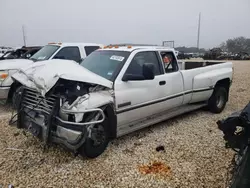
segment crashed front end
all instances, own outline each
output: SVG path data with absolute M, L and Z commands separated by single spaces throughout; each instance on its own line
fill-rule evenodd
M 43 97 L 40 93 L 33 89 L 27 87 L 23 87 L 21 92 L 19 93 L 21 97 L 21 102 L 18 108 L 18 116 L 17 127 L 29 130 L 34 135 L 46 143 L 52 142 L 65 145 L 68 148 L 75 151 L 84 143 L 86 138 L 91 134 L 95 125 L 103 122 L 105 118 L 104 112 L 105 104 L 112 102 L 112 98 L 107 91 L 102 91 L 90 93 L 86 90 L 80 92 L 78 95 L 76 91 L 72 91 L 72 83 L 71 83 L 70 89 L 59 88 L 61 86 L 56 86 L 52 92 Z M 75 89 L 79 86 L 75 82 Z M 62 87 L 68 87 L 64 83 Z M 72 95 L 71 96 L 69 90 L 71 90 Z
M 88 83 L 80 81 L 63 79 L 59 77 L 53 87 L 49 88 L 49 91 L 43 93 L 38 83 L 28 85 L 28 79 L 25 86 L 23 78 L 25 73 L 19 72 L 20 75 L 13 78 L 17 81 L 21 81 L 23 86 L 18 93 L 18 97 L 20 97 L 17 116 L 17 127 L 23 129 L 27 130 L 46 144 L 55 143 L 63 145 L 67 148 L 77 153 L 79 148 L 85 143 L 86 139 L 91 138 L 94 142 L 98 142 L 99 129 L 95 126 L 101 124 L 105 121 L 105 116 L 104 112 L 107 105 L 112 105 L 113 103 L 112 89 L 93 83 Z

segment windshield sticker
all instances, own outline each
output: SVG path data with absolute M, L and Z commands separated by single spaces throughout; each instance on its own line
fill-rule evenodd
M 120 56 L 119 56 L 114 55 L 110 57 L 111 60 L 122 61 L 124 60 L 124 57 Z
M 107 75 L 112 76 L 113 72 L 108 72 Z

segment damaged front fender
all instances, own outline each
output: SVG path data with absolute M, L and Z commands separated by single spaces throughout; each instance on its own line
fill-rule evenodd
M 78 125 L 87 125 L 92 123 L 94 122 L 83 122 L 82 123 L 84 114 L 89 113 L 100 113 L 102 118 L 100 118 L 102 119 L 95 122 L 96 123 L 100 123 L 104 120 L 105 116 L 103 111 L 100 107 L 104 106 L 108 104 L 114 104 L 114 98 L 111 96 L 110 91 L 100 91 L 98 92 L 86 94 L 84 96 L 78 97 L 70 106 L 67 102 L 63 104 L 62 105 L 59 113 L 60 117 L 59 118 L 62 122 L 68 119 L 69 119 L 69 114 L 74 115 L 75 124 Z

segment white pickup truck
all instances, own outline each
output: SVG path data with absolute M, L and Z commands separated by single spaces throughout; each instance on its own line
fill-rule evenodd
M 65 60 L 51 60 L 46 63 L 40 62 L 21 70 L 11 77 L 23 85 L 20 93 L 21 101 L 19 108 L 17 128 L 27 129 L 36 136 L 47 143 L 51 142 L 61 144 L 75 152 L 88 157 L 93 158 L 103 153 L 110 140 L 184 113 L 207 106 L 211 112 L 220 113 L 224 108 L 228 99 L 230 86 L 232 80 L 233 68 L 231 62 L 218 63 L 212 62 L 178 62 L 173 49 L 155 46 L 109 46 L 95 51 L 79 64 Z M 165 61 L 166 55 L 169 61 Z
M 54 59 L 64 59 L 73 60 L 79 62 L 95 50 L 103 46 L 102 44 L 88 43 L 50 43 L 46 45 L 36 53 L 28 59 L 14 59 L 4 60 L 0 61 L 0 100 L 5 102 L 6 101 L 15 101 L 15 91 L 21 86 L 14 83 L 11 77 L 17 70 L 21 68 L 29 65 L 34 63 L 34 62 L 47 60 Z

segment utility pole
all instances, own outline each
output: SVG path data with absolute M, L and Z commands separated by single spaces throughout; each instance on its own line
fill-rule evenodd
M 199 17 L 198 26 L 198 30 L 197 43 L 197 49 L 199 49 L 200 33 L 200 25 L 201 17 L 201 13 L 199 13 Z
M 22 25 L 22 30 L 23 38 L 24 46 L 26 46 L 26 40 L 25 31 L 25 27 L 26 26 Z

